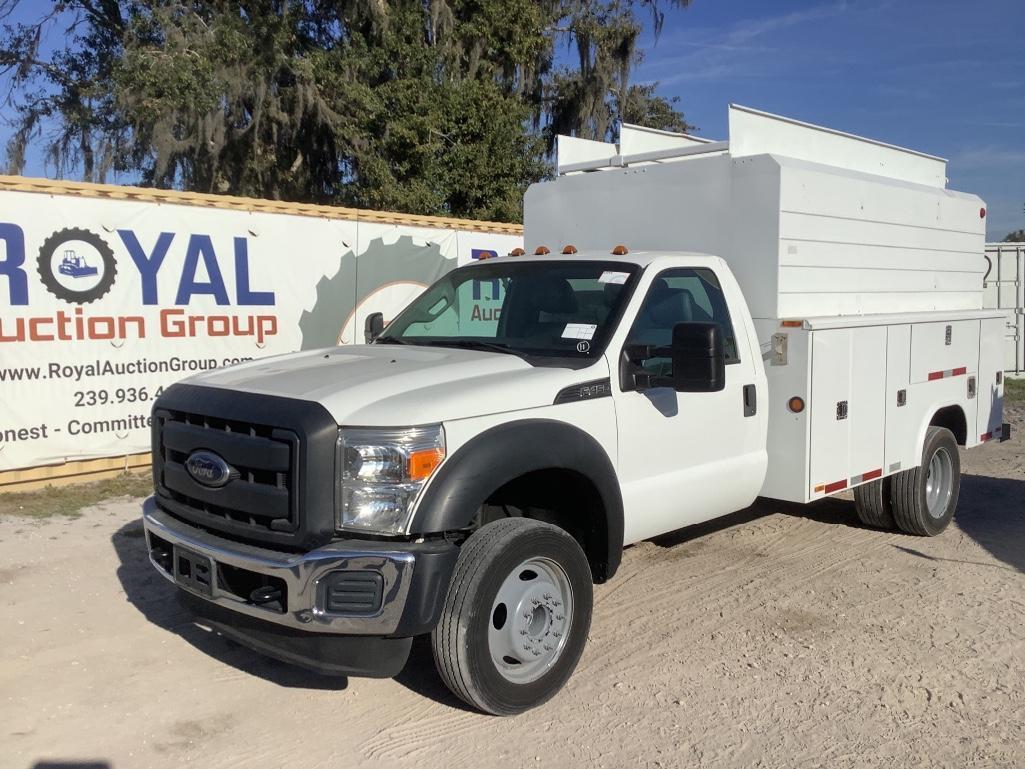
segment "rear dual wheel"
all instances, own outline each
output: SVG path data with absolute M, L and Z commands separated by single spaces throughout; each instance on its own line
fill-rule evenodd
M 933 426 L 928 429 L 923 448 L 923 458 L 920 466 L 855 488 L 855 504 L 860 520 L 867 525 L 890 529 L 897 528 L 905 533 L 920 536 L 935 536 L 944 531 L 952 519 L 958 503 L 961 473 L 956 439 L 948 429 Z

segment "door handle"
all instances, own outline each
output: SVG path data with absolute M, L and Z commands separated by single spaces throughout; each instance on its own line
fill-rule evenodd
M 757 393 L 755 384 L 748 384 L 743 387 L 743 409 L 744 417 L 749 417 L 757 414 Z

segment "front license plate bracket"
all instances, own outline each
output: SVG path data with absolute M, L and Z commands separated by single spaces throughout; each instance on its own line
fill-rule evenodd
M 175 582 L 179 585 L 194 592 L 207 596 L 212 596 L 215 571 L 213 563 L 210 558 L 183 547 L 174 546 L 173 569 Z

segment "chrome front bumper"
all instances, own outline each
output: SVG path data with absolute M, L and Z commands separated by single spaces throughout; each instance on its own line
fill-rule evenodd
M 150 559 L 156 569 L 166 578 L 190 593 L 227 609 L 298 630 L 319 633 L 385 636 L 394 633 L 399 625 L 409 592 L 416 558 L 413 553 L 396 550 L 381 550 L 355 547 L 353 542 L 334 543 L 304 554 L 288 554 L 239 543 L 219 537 L 183 523 L 161 511 L 152 497 L 144 502 L 143 520 Z M 320 584 L 327 575 L 339 571 L 378 572 L 383 579 L 383 598 L 379 610 L 372 614 L 348 615 L 332 614 L 327 610 Z M 217 570 L 222 565 L 281 580 L 285 587 L 285 612 L 256 603 L 225 588 Z M 163 547 L 165 542 L 175 550 L 209 559 L 211 570 L 208 588 L 202 591 L 176 577 L 166 561 L 160 564 L 154 556 L 155 548 Z

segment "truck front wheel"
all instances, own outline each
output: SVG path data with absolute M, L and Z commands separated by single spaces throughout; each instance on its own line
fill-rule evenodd
M 951 521 L 958 502 L 960 483 L 960 464 L 957 444 L 953 434 L 947 429 L 933 426 L 928 429 L 924 443 L 922 462 L 920 466 L 893 476 L 891 494 L 893 515 L 898 527 L 906 533 L 923 536 L 935 536 L 941 533 Z
M 450 690 L 473 707 L 495 715 L 513 715 L 544 703 L 558 692 L 574 671 L 587 639 L 592 610 L 591 570 L 581 547 L 568 533 L 554 526 L 525 518 L 507 518 L 482 527 L 463 544 L 449 588 L 440 621 L 431 638 L 437 670 Z

